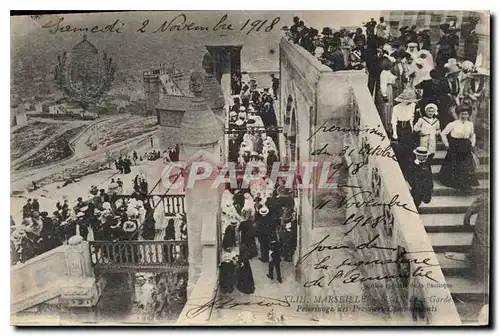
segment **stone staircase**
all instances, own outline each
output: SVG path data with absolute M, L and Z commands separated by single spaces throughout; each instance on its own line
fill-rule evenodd
M 419 210 L 421 219 L 429 236 L 458 311 L 463 323 L 469 324 L 477 322 L 477 316 L 483 305 L 488 304 L 488 280 L 481 281 L 474 279 L 474 275 L 467 261 L 457 261 L 446 258 L 444 253 L 451 252 L 467 253 L 473 237 L 473 227 L 467 227 L 463 225 L 464 216 L 467 209 L 480 193 L 487 191 L 489 186 L 489 158 L 486 151 L 479 154 L 481 166 L 476 172 L 480 185 L 466 194 L 461 194 L 457 190 L 442 185 L 437 178 L 446 153 L 443 143 L 438 143 L 437 152 L 432 162 L 432 169 L 434 180 L 434 187 L 433 198 L 429 204 L 422 204 Z M 474 225 L 476 216 L 473 216 L 470 224 Z

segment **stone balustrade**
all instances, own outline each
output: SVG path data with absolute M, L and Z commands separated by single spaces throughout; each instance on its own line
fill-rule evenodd
M 88 243 L 79 236 L 73 236 L 69 241 L 68 245 L 61 246 L 29 260 L 25 263 L 13 266 L 11 270 L 11 315 L 42 303 L 48 302 L 68 307 L 91 307 L 96 305 L 100 295 L 100 288 L 96 281 L 91 263 Z

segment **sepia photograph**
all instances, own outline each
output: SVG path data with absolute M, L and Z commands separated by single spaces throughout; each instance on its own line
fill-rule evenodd
M 490 12 L 486 10 L 336 10 L 194 11 L 10 12 L 10 324 L 16 326 L 449 326 L 488 326 L 490 322 Z

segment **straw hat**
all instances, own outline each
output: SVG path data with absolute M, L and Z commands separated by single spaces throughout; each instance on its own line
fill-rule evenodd
M 88 206 L 85 206 L 80 209 L 83 213 L 84 212 L 88 210 Z
M 264 216 L 268 214 L 269 212 L 269 208 L 265 206 L 264 206 L 259 210 L 259 214 L 263 215 Z
M 418 44 L 414 42 L 409 42 L 407 46 L 410 48 L 413 48 L 411 47 L 415 48 L 419 45 Z
M 238 115 L 235 111 L 231 111 L 229 114 L 230 117 L 233 117 Z
M 447 69 L 448 74 L 452 74 L 458 72 L 462 71 L 461 70 L 458 66 L 458 63 L 456 59 L 451 57 L 445 65 L 446 70 Z
M 395 98 L 395 101 L 400 102 L 418 102 L 419 100 L 415 92 L 412 88 L 408 87 L 404 89 L 404 90 L 399 96 Z
M 243 124 L 244 122 L 240 119 L 239 119 L 234 123 L 238 126 L 244 125 Z
M 417 155 L 427 156 L 429 154 L 428 151 L 427 147 L 419 146 L 421 147 L 418 147 L 412 152 Z
M 85 216 L 86 215 L 82 212 L 79 212 L 77 215 L 78 218 L 81 218 Z

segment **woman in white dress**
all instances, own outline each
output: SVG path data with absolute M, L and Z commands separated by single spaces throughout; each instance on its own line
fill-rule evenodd
M 469 121 L 471 113 L 471 107 L 467 105 L 461 105 L 458 110 L 459 114 L 459 119 L 451 122 L 447 125 L 441 133 L 441 137 L 444 144 L 448 150 L 439 174 L 439 179 L 442 184 L 449 187 L 462 190 L 466 190 L 479 185 L 475 172 L 472 154 L 473 149 L 476 144 L 476 137 L 473 123 Z

